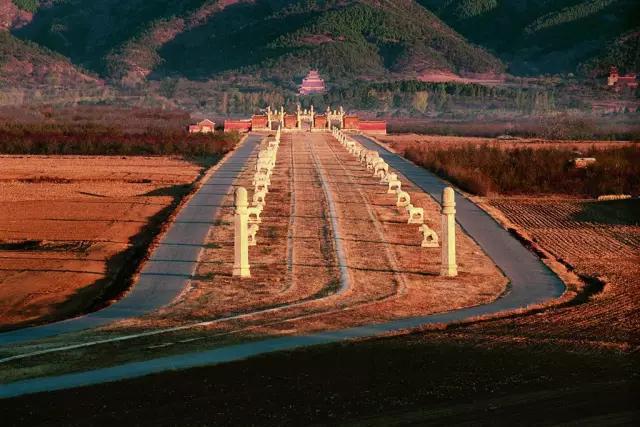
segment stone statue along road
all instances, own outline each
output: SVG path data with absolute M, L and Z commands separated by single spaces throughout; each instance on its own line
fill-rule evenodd
M 329 332 L 273 338 L 222 347 L 210 350 L 164 357 L 82 372 L 42 378 L 37 378 L 0 385 L 0 397 L 8 397 L 31 393 L 69 388 L 142 376 L 169 370 L 190 368 L 238 360 L 264 353 L 378 335 L 383 333 L 435 323 L 448 323 L 525 307 L 559 297 L 564 291 L 564 284 L 539 259 L 481 209 L 459 193 L 457 199 L 458 222 L 478 243 L 510 280 L 510 290 L 506 295 L 490 303 L 452 311 L 423 316 L 412 317 L 381 323 Z M 444 187 L 449 185 L 426 170 L 385 149 L 366 137 L 355 137 L 367 148 L 378 151 L 383 159 L 394 169 L 439 201 Z M 251 152 L 256 143 L 256 137 L 252 135 L 245 145 L 238 150 L 237 155 L 243 150 Z M 190 270 L 183 273 L 182 280 L 187 278 Z M 242 166 L 232 161 L 236 170 Z M 139 310 L 135 305 L 128 310 Z M 5 342 L 0 337 L 0 344 Z M 130 311 L 131 315 L 139 313 Z

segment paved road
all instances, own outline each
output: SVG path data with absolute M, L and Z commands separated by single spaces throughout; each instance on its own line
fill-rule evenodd
M 459 194 L 457 198 L 458 222 L 483 248 L 511 281 L 511 290 L 503 297 L 491 303 L 453 311 L 424 316 L 413 317 L 377 324 L 303 336 L 287 336 L 228 346 L 211 350 L 165 357 L 83 372 L 43 378 L 38 378 L 0 385 L 0 398 L 12 397 L 36 392 L 56 390 L 143 376 L 168 370 L 183 369 L 238 360 L 265 353 L 292 349 L 313 345 L 337 342 L 349 339 L 375 336 L 384 333 L 428 324 L 457 322 L 475 317 L 524 307 L 558 297 L 564 292 L 564 284 L 541 261 L 483 211 L 470 201 Z M 369 148 L 378 150 L 386 161 L 422 189 L 440 201 L 441 190 L 447 184 L 425 170 L 384 149 L 367 138 L 358 137 L 359 141 Z
M 526 248 L 478 206 L 457 191 L 456 198 L 457 221 L 463 228 L 483 249 L 510 280 L 511 290 L 507 296 L 491 304 L 485 305 L 482 314 L 512 309 L 542 302 L 560 296 L 564 291 L 564 284 L 538 257 Z M 393 168 L 400 172 L 417 186 L 441 203 L 442 190 L 450 185 L 425 169 L 417 166 L 402 157 L 390 152 L 365 136 L 356 136 L 355 139 L 369 149 L 377 150 L 382 158 Z
M 130 292 L 120 301 L 99 311 L 79 317 L 41 326 L 27 328 L 0 334 L 0 345 L 12 344 L 101 326 L 111 322 L 148 313 L 170 303 L 186 286 L 197 265 L 197 260 L 213 220 L 217 215 L 224 197 L 230 190 L 237 176 L 243 169 L 247 160 L 255 150 L 262 136 L 255 134 L 250 134 L 243 144 L 235 150 L 205 182 L 181 210 L 165 235 L 143 268 L 137 282 Z

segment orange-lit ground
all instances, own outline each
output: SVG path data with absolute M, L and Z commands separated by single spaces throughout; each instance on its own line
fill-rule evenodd
M 167 158 L 47 156 L 0 156 L 0 284 L 0 329 L 63 318 L 83 311 L 93 304 L 121 273 L 122 267 L 134 262 L 137 254 L 131 249 L 148 239 L 149 224 L 164 220 L 172 203 L 198 175 L 199 167 L 181 160 Z
M 40 349 L 182 327 L 187 328 L 91 347 L 86 347 L 20 360 L 14 369 L 4 371 L 6 380 L 41 374 L 41 362 L 46 361 L 48 374 L 167 354 L 173 354 L 261 337 L 335 329 L 455 309 L 492 301 L 504 291 L 507 280 L 474 242 L 458 228 L 458 256 L 460 275 L 452 280 L 439 277 L 440 249 L 421 248 L 422 235 L 416 225 L 407 225 L 407 214 L 395 207 L 395 197 L 334 139 L 326 134 L 284 134 L 257 238 L 258 245 L 250 248 L 252 278 L 242 280 L 231 276 L 233 257 L 232 196 L 228 195 L 222 215 L 215 221 L 192 284 L 172 305 L 145 317 L 120 322 L 101 329 L 46 339 L 37 344 Z M 401 177 L 414 205 L 425 208 L 426 223 L 440 234 L 439 205 Z M 344 250 L 350 279 L 346 288 L 341 284 L 329 207 L 322 180 L 335 207 L 340 240 Z M 253 171 L 250 163 L 236 184 L 250 187 Z M 4 351 L 4 356 L 29 352 L 26 344 Z

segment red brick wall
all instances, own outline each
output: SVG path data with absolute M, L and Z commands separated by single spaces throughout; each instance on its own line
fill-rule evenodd
M 385 121 L 360 121 L 358 128 L 361 131 L 371 133 L 377 133 L 386 134 L 386 130 L 387 126 Z
M 225 120 L 224 125 L 224 131 L 227 132 L 236 131 L 241 132 L 247 132 L 251 131 L 252 124 L 250 120 Z
M 326 128 L 327 124 L 327 120 L 326 116 L 320 115 L 316 115 L 315 118 L 314 128 Z
M 268 120 L 267 116 L 263 115 L 254 115 L 251 120 L 252 125 L 252 129 L 266 128 L 268 125 Z
M 295 115 L 286 115 L 284 119 L 284 127 L 287 128 L 291 129 L 296 128 L 297 124 L 297 116 Z
M 359 127 L 359 118 L 356 116 L 345 116 L 344 119 L 344 129 L 358 129 Z

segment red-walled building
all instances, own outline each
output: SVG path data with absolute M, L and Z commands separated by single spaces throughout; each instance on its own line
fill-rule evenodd
M 284 118 L 284 127 L 288 129 L 295 129 L 297 126 L 297 116 L 295 115 L 291 115 L 287 114 Z
M 251 121 L 252 130 L 268 129 L 268 117 L 265 115 L 253 115 Z
M 360 121 L 358 126 L 358 130 L 365 133 L 387 135 L 387 126 L 386 121 Z
M 358 117 L 356 116 L 346 116 L 345 114 L 344 119 L 344 129 L 347 130 L 355 130 L 359 129 L 359 125 L 360 121 Z
M 206 119 L 201 121 L 194 125 L 190 125 L 188 128 L 189 133 L 213 133 L 215 130 L 215 123 L 210 120 Z
M 326 89 L 324 81 L 320 76 L 318 70 L 311 70 L 308 74 L 303 80 L 299 90 L 299 95 L 306 95 L 320 93 L 324 93 Z
M 250 132 L 252 129 L 252 124 L 251 120 L 225 120 L 224 125 L 224 132 L 228 132 L 237 131 L 243 133 Z
M 327 117 L 324 115 L 315 115 L 314 122 L 314 128 L 319 129 L 328 127 L 327 126 Z

